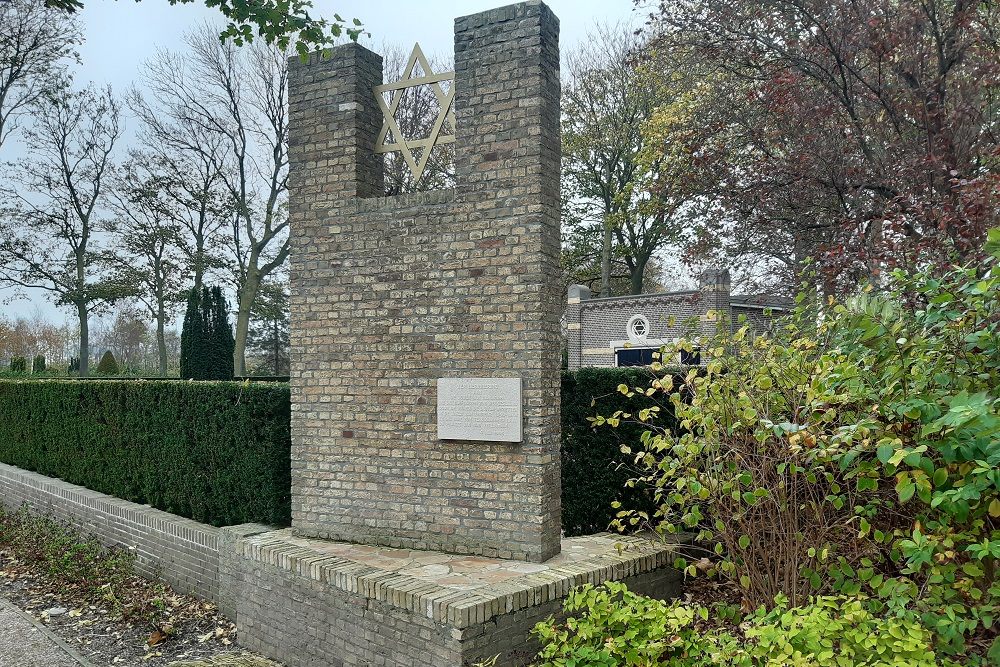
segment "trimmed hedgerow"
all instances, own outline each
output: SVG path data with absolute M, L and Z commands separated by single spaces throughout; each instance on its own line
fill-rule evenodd
M 253 522 L 286 525 L 290 522 L 290 405 L 288 385 L 225 382 L 34 380 L 0 380 L 0 461 L 98 491 L 217 526 Z
M 216 526 L 252 522 L 288 525 L 290 518 L 290 408 L 287 384 L 250 384 L 234 382 L 52 380 L 0 381 L 0 461 Z M 620 446 L 637 442 L 642 429 L 625 421 L 617 428 L 593 428 L 587 418 L 626 409 L 635 411 L 638 399 L 629 399 L 616 390 L 620 384 L 647 386 L 651 372 L 645 368 L 589 368 L 562 375 L 562 526 L 569 536 L 605 531 L 615 516 L 614 500 L 629 508 L 654 509 L 652 502 L 641 490 L 624 488 L 636 471 L 621 465 L 630 459 L 621 453 Z M 672 408 L 665 405 L 660 422 L 670 427 Z
M 607 530 L 617 511 L 611 506 L 614 501 L 621 501 L 623 506 L 652 512 L 656 509 L 652 499 L 643 489 L 625 487 L 628 480 L 636 476 L 635 471 L 630 465 L 632 457 L 621 453 L 621 444 L 635 445 L 647 427 L 624 418 L 617 428 L 600 427 L 594 428 L 588 418 L 599 414 L 609 416 L 619 410 L 632 414 L 646 407 L 660 404 L 661 410 L 658 426 L 673 429 L 673 410 L 669 402 L 639 397 L 628 398 L 617 390 L 620 385 L 649 387 L 652 371 L 645 367 L 626 368 L 586 368 L 562 374 L 562 526 L 568 536 L 584 535 Z

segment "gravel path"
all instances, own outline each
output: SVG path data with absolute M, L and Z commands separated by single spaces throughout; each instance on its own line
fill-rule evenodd
M 91 663 L 72 651 L 62 640 L 5 600 L 0 597 L 0 665 L 14 667 L 94 667 Z

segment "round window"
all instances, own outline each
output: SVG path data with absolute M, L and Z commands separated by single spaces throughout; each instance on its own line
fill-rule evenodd
M 629 321 L 627 327 L 629 338 L 634 341 L 645 339 L 649 332 L 649 323 L 647 318 L 642 315 L 634 315 Z

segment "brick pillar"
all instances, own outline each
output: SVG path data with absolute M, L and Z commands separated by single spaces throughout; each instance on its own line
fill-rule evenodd
M 533 0 L 455 19 L 456 194 L 474 217 L 487 221 L 518 257 L 515 265 L 494 267 L 517 294 L 514 352 L 524 388 L 525 438 L 521 446 L 531 491 L 522 498 L 535 505 L 535 525 L 525 525 L 522 537 L 532 544 L 528 560 L 544 560 L 560 552 L 561 515 L 560 454 L 560 393 L 561 343 L 559 315 L 562 298 L 560 259 L 560 170 L 561 160 L 558 19 L 544 3 Z
M 544 3 L 533 0 L 455 19 L 455 68 L 457 140 L 456 165 L 459 191 L 466 200 L 476 197 L 486 200 L 507 196 L 534 196 L 532 213 L 558 217 L 559 208 L 560 138 L 559 21 Z
M 382 156 L 373 151 L 382 122 L 382 115 L 371 90 L 382 83 L 382 57 L 354 42 L 329 49 L 326 55 L 313 52 L 305 63 L 297 56 L 289 60 L 289 187 L 298 195 L 289 201 L 292 230 L 313 212 L 341 205 L 355 198 L 377 196 L 384 193 Z
M 577 370 L 582 366 L 583 335 L 582 328 L 582 309 L 581 302 L 591 299 L 591 291 L 588 287 L 581 285 L 569 285 L 566 310 L 567 334 L 568 369 L 572 371 Z
M 702 312 L 700 317 L 702 338 L 705 342 L 702 347 L 704 348 L 708 341 L 719 332 L 725 330 L 731 330 L 732 323 L 731 308 L 731 282 L 729 270 L 724 269 L 708 269 L 703 272 L 699 278 L 699 289 Z M 703 363 L 708 357 L 703 352 L 702 357 Z

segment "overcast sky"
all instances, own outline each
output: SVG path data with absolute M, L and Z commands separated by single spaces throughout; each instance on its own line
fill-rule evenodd
M 87 0 L 79 16 L 86 40 L 80 51 L 82 65 L 75 69 L 78 84 L 111 85 L 116 92 L 123 92 L 136 81 L 141 64 L 161 48 L 180 49 L 183 34 L 203 21 L 222 22 L 221 14 L 197 1 L 192 4 L 170 6 L 166 0 L 143 0 L 140 4 L 131 1 Z M 347 19 L 359 18 L 371 36 L 362 38 L 362 43 L 376 51 L 382 43 L 400 44 L 407 52 L 414 42 L 419 42 L 427 55 L 450 55 L 453 47 L 453 18 L 507 4 L 501 0 L 422 0 L 406 2 L 392 2 L 385 0 L 315 0 L 314 15 L 331 16 L 336 12 Z M 564 52 L 580 42 L 595 23 L 639 22 L 631 0 L 546 0 L 559 19 L 561 26 L 560 44 Z M 0 312 L 12 317 L 27 316 L 38 306 L 49 319 L 60 321 L 69 313 L 55 308 L 41 296 L 4 303 L 12 294 L 0 289 Z M 28 147 L 12 143 L 5 145 L 0 159 L 8 160 L 28 152 Z

